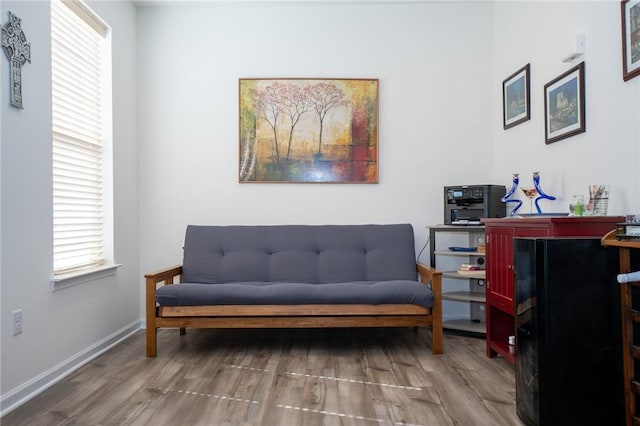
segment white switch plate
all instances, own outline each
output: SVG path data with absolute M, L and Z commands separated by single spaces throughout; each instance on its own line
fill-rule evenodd
M 13 319 L 12 323 L 13 325 L 13 335 L 15 336 L 22 333 L 23 329 L 23 322 L 22 309 L 20 309 L 12 311 Z

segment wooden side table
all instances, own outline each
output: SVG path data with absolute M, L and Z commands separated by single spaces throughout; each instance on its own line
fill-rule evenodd
M 626 425 L 640 424 L 640 418 L 636 414 L 636 397 L 640 395 L 640 381 L 635 377 L 634 366 L 634 360 L 640 360 L 640 347 L 633 342 L 633 326 L 640 323 L 640 306 L 634 308 L 632 301 L 632 287 L 640 287 L 640 281 L 620 284 L 621 316 L 621 327 L 623 366 L 625 413 Z M 622 274 L 631 272 L 631 249 L 640 249 L 640 238 L 617 240 L 614 229 L 602 238 L 602 246 L 619 247 L 620 270 Z

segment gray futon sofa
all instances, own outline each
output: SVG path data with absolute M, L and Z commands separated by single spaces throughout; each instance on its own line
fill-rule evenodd
M 157 328 L 174 327 L 184 334 L 185 328 L 283 328 L 432 326 L 432 353 L 442 353 L 441 273 L 425 265 L 416 264 L 413 228 L 409 223 L 383 225 L 315 225 L 235 226 L 188 226 L 185 238 L 183 264 L 146 275 L 146 311 L 147 356 L 157 356 Z

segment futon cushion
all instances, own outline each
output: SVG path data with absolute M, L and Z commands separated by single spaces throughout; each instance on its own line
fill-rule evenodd
M 219 284 L 184 283 L 160 287 L 156 293 L 156 301 L 162 306 L 230 305 L 238 304 L 245 305 L 312 304 L 415 304 L 429 308 L 433 306 L 433 295 L 429 287 L 416 281 L 399 280 L 375 282 L 367 281 L 318 284 L 279 282 L 251 282 Z
M 212 284 L 242 282 L 293 283 L 316 283 L 375 282 L 394 280 L 417 281 L 413 227 L 409 224 L 390 224 L 386 225 L 287 225 L 261 226 L 188 226 L 185 239 L 182 281 L 191 283 Z

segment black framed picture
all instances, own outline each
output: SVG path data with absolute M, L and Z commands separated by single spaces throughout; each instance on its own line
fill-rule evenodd
M 545 143 L 549 144 L 586 131 L 585 120 L 585 64 L 582 62 L 546 84 L 544 88 L 545 110 Z
M 621 18 L 622 38 L 623 60 L 623 80 L 627 81 L 632 78 L 640 75 L 640 0 L 625 0 L 621 2 Z
M 507 129 L 530 119 L 530 64 L 527 64 L 503 81 L 503 128 Z

